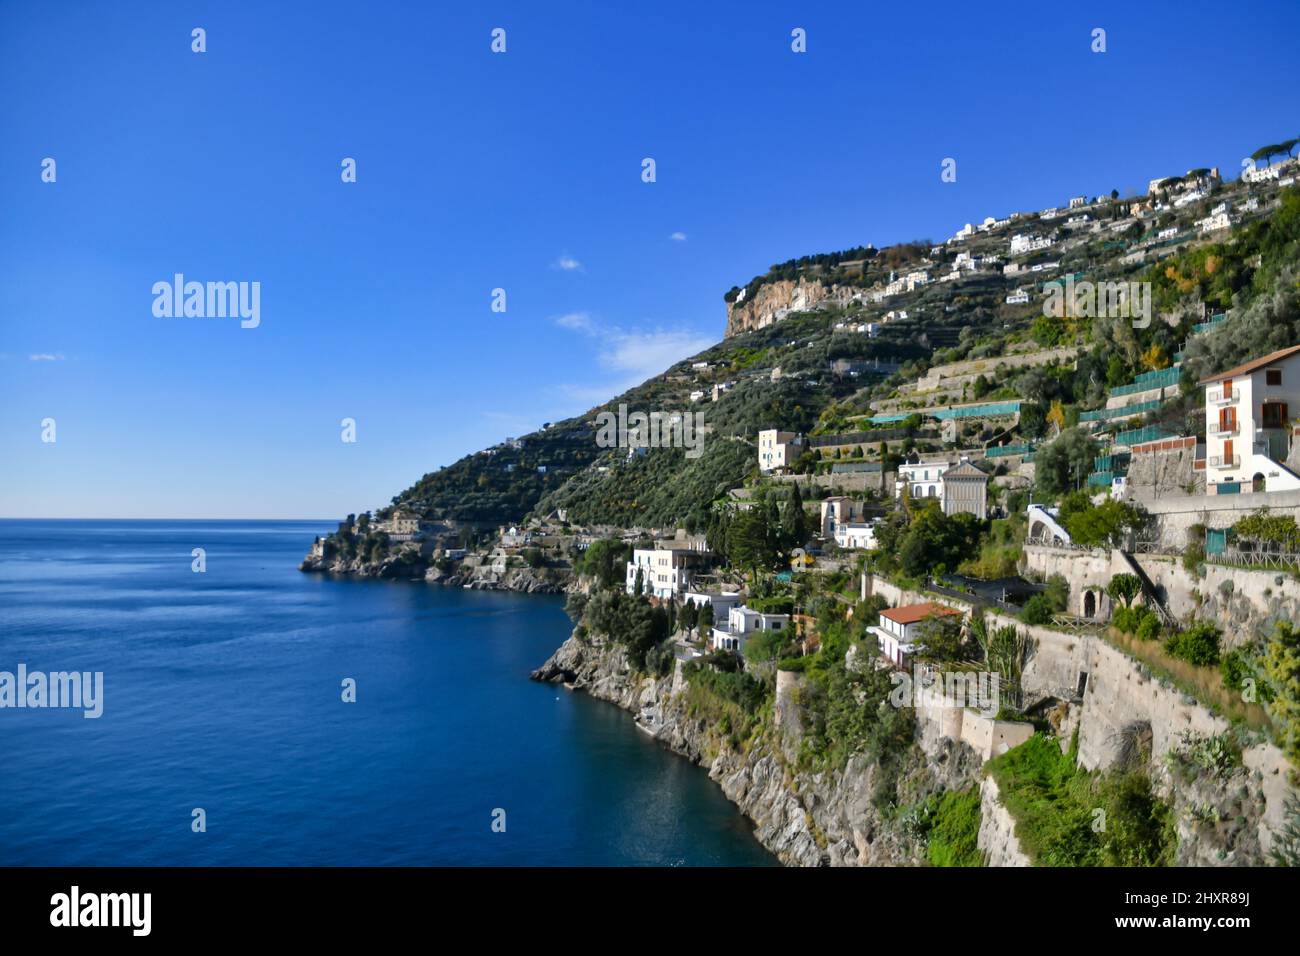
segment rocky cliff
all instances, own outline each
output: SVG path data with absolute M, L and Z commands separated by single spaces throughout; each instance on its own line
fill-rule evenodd
M 789 314 L 830 306 L 842 307 L 861 298 L 863 290 L 857 287 L 832 284 L 828 286 L 817 280 L 809 281 L 801 276 L 798 281 L 782 280 L 763 283 L 752 296 L 745 296 L 728 304 L 725 336 L 729 337 L 744 332 L 765 327 L 784 318 Z
M 568 567 L 549 568 L 514 567 L 497 571 L 488 562 L 471 566 L 468 562 L 461 562 L 449 570 L 443 570 L 407 552 L 401 552 L 373 562 L 360 558 L 324 557 L 314 554 L 308 555 L 299 566 L 300 571 L 364 577 L 397 578 L 481 590 L 495 590 L 543 594 L 560 594 L 580 589 L 579 581 Z
M 558 682 L 631 711 L 638 726 L 677 753 L 708 769 L 709 775 L 753 823 L 756 838 L 786 865 L 810 866 L 867 865 L 914 865 L 921 862 L 924 846 L 915 844 L 899 821 L 886 818 L 872 801 L 877 769 L 864 754 L 851 757 L 841 771 L 801 772 L 793 756 L 798 752 L 797 698 L 801 681 L 798 675 L 782 673 L 778 686 L 775 721 L 755 740 L 739 748 L 709 720 L 692 712 L 679 661 L 672 675 L 660 679 L 632 674 L 623 648 L 597 638 L 574 635 L 531 675 L 536 680 Z M 939 790 L 970 786 L 978 773 L 980 761 L 968 747 L 946 738 L 913 747 L 900 789 L 907 792 L 909 800 L 919 800 Z

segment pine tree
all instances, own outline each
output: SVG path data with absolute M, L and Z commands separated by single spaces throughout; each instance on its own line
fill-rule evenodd
M 806 518 L 803 506 L 803 501 L 798 484 L 794 482 L 790 496 L 786 504 L 782 522 L 782 526 L 784 550 L 802 547 L 806 541 L 808 534 Z

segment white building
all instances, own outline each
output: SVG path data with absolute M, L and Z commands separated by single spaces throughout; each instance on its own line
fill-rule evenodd
M 628 594 L 634 594 L 639 571 L 642 584 L 642 593 L 663 599 L 672 599 L 689 589 L 693 573 L 705 566 L 707 554 L 691 548 L 634 549 L 632 561 L 627 562 L 625 587 Z
M 950 467 L 947 461 L 934 461 L 930 462 L 910 462 L 899 465 L 895 487 L 895 497 L 900 497 L 906 487 L 911 498 L 931 498 L 942 502 L 943 492 L 942 475 Z
M 1197 221 L 1196 226 L 1201 233 L 1207 233 L 1231 228 L 1231 221 L 1229 215 L 1225 212 L 1220 212 Z
M 916 649 L 916 643 L 928 621 L 949 617 L 960 617 L 962 613 L 953 608 L 932 602 L 889 608 L 880 612 L 878 625 L 868 629 L 876 638 L 881 654 L 897 666 L 904 667 Z
M 855 549 L 870 550 L 878 547 L 874 524 L 849 522 L 837 525 L 834 534 L 834 538 L 838 546 L 845 549 Z
M 1006 304 L 1026 304 L 1030 301 L 1028 291 L 1022 288 L 1018 288 L 1013 292 L 1005 297 Z
M 382 528 L 393 535 L 416 535 L 420 530 L 420 519 L 413 513 L 404 509 L 396 509 Z
M 1041 237 L 1028 234 L 1015 234 L 1010 241 L 1009 255 L 1017 255 L 1048 248 L 1054 243 L 1050 237 Z
M 688 590 L 682 594 L 683 603 L 692 602 L 697 608 L 708 607 L 712 610 L 712 623 L 710 627 L 725 625 L 731 610 L 742 602 L 741 594 L 734 592 L 702 591 Z
M 1300 477 L 1282 464 L 1290 454 L 1293 431 L 1290 406 L 1300 407 L 1300 344 L 1283 349 L 1201 381 L 1206 388 L 1206 490 L 1209 495 L 1260 491 L 1267 492 L 1300 489 Z
M 821 537 L 828 539 L 836 537 L 837 529 L 840 525 L 859 520 L 862 516 L 862 502 L 848 497 L 840 496 L 834 496 L 821 500 Z
M 1068 199 L 1068 208 L 1072 209 L 1084 207 L 1087 203 L 1087 199 L 1086 196 L 1079 196 Z
M 789 467 L 804 451 L 803 437 L 797 433 L 771 429 L 759 431 L 759 464 L 761 472 L 769 472 Z
M 1242 180 L 1248 183 L 1259 183 L 1271 180 L 1278 180 L 1280 176 L 1280 170 L 1278 166 L 1269 166 L 1262 169 L 1249 169 L 1242 173 Z
M 790 625 L 790 616 L 783 614 L 770 614 L 756 611 L 739 604 L 729 610 L 725 626 L 713 627 L 711 643 L 714 649 L 741 652 L 750 636 L 761 631 L 778 631 L 787 630 Z

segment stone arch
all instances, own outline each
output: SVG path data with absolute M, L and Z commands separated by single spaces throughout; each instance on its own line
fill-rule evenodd
M 1096 593 L 1091 589 L 1086 589 L 1083 594 L 1083 617 L 1090 619 L 1095 618 L 1097 611 L 1097 602 Z

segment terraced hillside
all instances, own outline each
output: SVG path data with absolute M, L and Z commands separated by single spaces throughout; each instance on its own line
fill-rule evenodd
M 1025 213 L 991 221 L 943 243 L 913 242 L 878 250 L 864 248 L 784 263 L 727 294 L 729 333 L 721 342 L 590 412 L 472 455 L 422 478 L 392 500 L 427 518 L 501 524 L 563 508 L 571 521 L 625 526 L 703 526 L 711 502 L 756 470 L 756 432 L 773 427 L 815 435 L 875 428 L 917 431 L 938 404 L 1018 400 L 1023 404 L 1011 430 L 965 425 L 957 429 L 955 446 L 1013 443 L 1030 446 L 1081 420 L 1106 441 L 1125 429 L 1149 428 L 1161 433 L 1195 434 L 1199 422 L 1189 383 L 1204 373 L 1300 339 L 1297 281 L 1300 265 L 1300 193 L 1285 180 L 1296 173 L 1291 159 L 1272 178 L 1223 184 L 1203 170 L 1169 180 L 1151 197 L 1095 198 L 1079 208 Z M 639 412 L 702 413 L 706 432 L 703 454 L 692 459 L 679 448 L 602 448 L 596 442 L 596 414 L 622 406 Z M 1043 302 L 1067 276 L 1074 282 L 1150 282 L 1152 321 L 1144 328 L 1129 317 L 1046 316 Z M 791 288 L 803 288 L 795 309 L 780 308 Z M 1115 399 L 1128 393 L 1147 399 L 1129 407 Z

